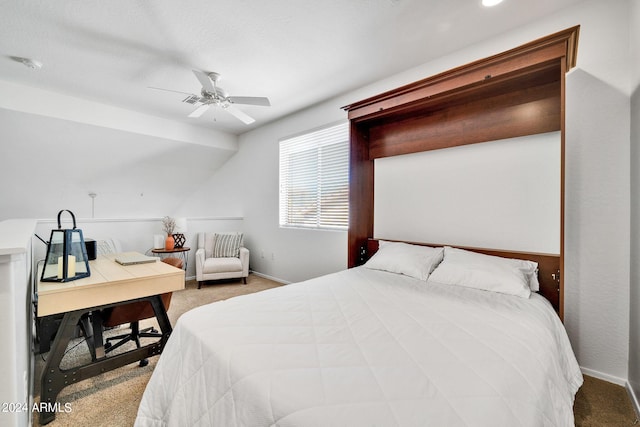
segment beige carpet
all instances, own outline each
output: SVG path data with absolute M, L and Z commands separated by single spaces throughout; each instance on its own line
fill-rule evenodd
M 132 364 L 70 386 L 61 391 L 57 401 L 63 406 L 68 403 L 71 409 L 69 413 L 60 412 L 48 426 L 57 427 L 103 426 L 108 427 L 133 425 L 141 397 L 159 357 L 152 357 L 148 366 L 141 368 L 136 364 Z M 600 426 L 633 426 L 636 418 L 626 390 L 622 387 L 589 377 L 585 377 L 585 383 L 577 394 L 574 409 L 577 426 L 591 427 Z M 250 274 L 247 286 L 235 281 L 206 285 L 198 291 L 196 282 L 190 281 L 184 291 L 174 293 L 168 313 L 173 325 L 179 316 L 193 307 L 247 293 L 255 292 L 278 286 L 281 284 Z M 86 344 L 81 340 L 76 340 L 70 344 L 68 353 L 63 360 L 63 366 L 67 364 L 71 365 L 90 360 Z M 39 378 L 44 363 L 43 357 L 37 356 L 36 365 L 36 378 Z M 35 384 L 36 401 L 38 401 L 40 383 Z M 35 413 L 33 426 L 39 426 L 38 417 Z M 114 334 L 119 331 L 115 330 L 107 332 Z
M 639 425 L 629 396 L 624 387 L 613 384 L 597 379 L 591 377 L 585 376 L 583 385 L 576 395 L 574 407 L 575 421 L 575 425 L 585 427 L 608 426 L 630 426 Z

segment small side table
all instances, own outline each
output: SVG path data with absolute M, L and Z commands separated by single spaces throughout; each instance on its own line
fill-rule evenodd
M 190 251 L 190 247 L 182 247 L 178 248 L 170 249 L 159 248 L 155 248 L 150 251 L 154 254 L 163 259 L 163 255 L 172 254 L 179 254 L 182 258 L 184 262 L 184 270 L 187 271 L 188 261 L 188 252 Z

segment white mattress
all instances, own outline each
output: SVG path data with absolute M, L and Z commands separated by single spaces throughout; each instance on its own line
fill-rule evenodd
M 180 317 L 142 398 L 135 426 L 461 426 L 573 426 L 573 400 L 583 380 L 563 326 L 547 301 L 535 294 L 529 299 L 421 281 L 405 276 L 360 267 L 327 276 L 199 307 Z

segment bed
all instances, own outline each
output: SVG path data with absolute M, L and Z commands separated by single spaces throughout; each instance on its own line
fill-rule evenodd
M 564 278 L 564 73 L 575 65 L 578 26 L 510 50 L 345 107 L 351 123 L 349 198 L 348 270 L 194 309 L 180 317 L 144 393 L 135 426 L 491 426 L 574 426 L 572 404 L 583 379 L 562 323 Z M 374 238 L 374 161 L 378 158 L 560 130 L 561 134 L 561 166 L 560 253 L 552 256 L 502 252 L 498 250 L 410 245 L 402 242 L 386 242 L 379 248 Z
M 435 278 L 447 279 L 435 271 L 445 265 L 444 260 L 432 271 L 408 270 L 407 263 L 397 259 L 382 266 L 369 264 L 325 276 L 196 308 L 180 317 L 144 394 L 135 426 L 568 426 L 573 426 L 573 399 L 583 379 L 562 323 L 549 302 L 535 292 L 525 296 L 437 282 Z

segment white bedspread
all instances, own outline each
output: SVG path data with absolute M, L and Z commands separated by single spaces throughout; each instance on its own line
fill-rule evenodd
M 549 304 L 538 294 L 526 299 L 483 291 L 424 282 L 409 277 L 359 267 L 297 284 L 293 284 L 196 308 L 180 317 L 143 396 L 135 426 L 390 426 L 532 426 L 573 426 L 573 399 L 583 380 L 563 326 Z

